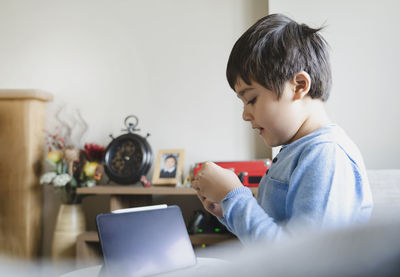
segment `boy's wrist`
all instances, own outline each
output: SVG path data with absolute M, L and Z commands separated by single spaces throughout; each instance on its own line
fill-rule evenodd
M 242 186 L 243 185 L 239 185 L 232 187 L 228 187 L 221 191 L 219 202 L 220 204 L 223 201 L 230 192 Z

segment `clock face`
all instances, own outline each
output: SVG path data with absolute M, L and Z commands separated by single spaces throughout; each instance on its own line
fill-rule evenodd
M 132 172 L 136 172 L 140 167 L 142 163 L 143 158 L 143 154 L 141 148 L 136 141 L 129 140 L 125 140 L 118 145 L 116 145 L 111 154 L 110 167 L 114 172 L 122 176 L 128 176 L 132 174 Z
M 125 134 L 113 140 L 107 148 L 105 156 L 105 166 L 106 172 L 110 179 L 118 183 L 123 184 L 135 183 L 139 180 L 141 176 L 146 174 L 150 167 L 152 159 L 152 154 L 150 146 L 144 138 L 135 134 Z

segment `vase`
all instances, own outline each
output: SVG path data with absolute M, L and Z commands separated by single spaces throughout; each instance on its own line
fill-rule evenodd
M 76 256 L 76 243 L 78 235 L 82 233 L 86 230 L 85 218 L 81 202 L 75 204 L 61 204 L 59 210 L 57 217 L 56 222 L 52 244 L 51 255 L 53 261 L 59 261 L 63 260 L 73 262 Z

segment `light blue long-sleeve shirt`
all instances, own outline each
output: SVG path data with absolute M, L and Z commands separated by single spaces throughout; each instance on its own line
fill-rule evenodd
M 367 222 L 372 210 L 372 198 L 365 168 L 361 155 L 356 145 L 352 142 L 341 128 L 336 125 L 331 124 L 297 140 L 290 144 L 284 145 L 259 185 L 257 201 L 253 196 L 250 190 L 246 187 L 240 187 L 230 192 L 222 201 L 222 207 L 224 218 L 219 218 L 222 223 L 243 242 L 253 242 L 260 239 L 267 240 L 275 240 L 283 235 L 292 234 L 300 227 L 323 229 L 347 227 L 352 224 Z

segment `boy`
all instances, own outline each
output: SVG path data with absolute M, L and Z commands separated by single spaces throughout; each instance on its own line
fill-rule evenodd
M 176 167 L 177 161 L 175 156 L 171 154 L 168 154 L 164 160 L 164 166 L 160 172 L 160 178 L 175 178 L 176 172 Z
M 324 109 L 324 103 L 328 98 L 331 85 L 331 73 L 326 41 L 318 34 L 319 29 L 313 29 L 304 24 L 300 24 L 282 15 L 277 14 L 264 17 L 257 22 L 239 38 L 232 50 L 227 67 L 227 78 L 230 85 L 244 105 L 243 119 L 250 122 L 270 147 L 282 146 L 281 150 L 275 158 L 269 170 L 260 182 L 257 201 L 252 195 L 250 190 L 242 185 L 235 174 L 210 162 L 205 162 L 192 184 L 205 208 L 219 218 L 221 222 L 243 242 L 253 242 L 259 240 L 275 240 L 283 235 L 295 232 L 298 225 L 309 228 L 337 228 L 368 221 L 372 208 L 372 199 L 365 168 L 361 155 L 357 147 L 337 125 L 331 123 Z

